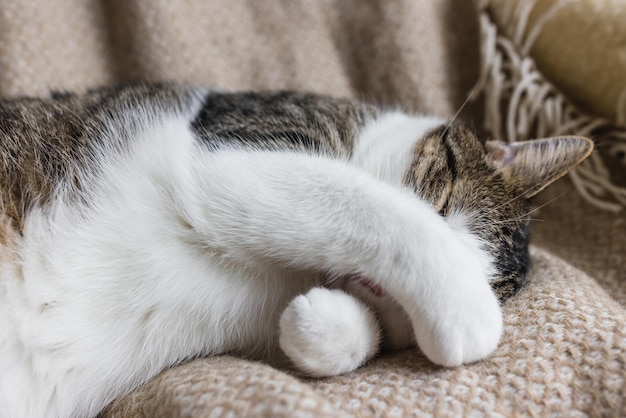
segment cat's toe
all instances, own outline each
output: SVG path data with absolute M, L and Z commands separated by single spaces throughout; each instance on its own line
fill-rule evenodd
M 280 320 L 280 346 L 298 369 L 311 376 L 319 377 L 336 375 L 356 369 L 376 353 L 380 337 L 380 329 L 374 315 L 363 303 L 352 296 L 340 290 L 332 290 L 324 288 L 314 288 L 304 295 L 300 295 L 292 300 L 283 313 Z

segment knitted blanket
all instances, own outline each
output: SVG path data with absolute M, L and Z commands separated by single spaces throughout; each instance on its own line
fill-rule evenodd
M 290 0 L 211 1 L 193 0 L 162 2 L 143 0 L 24 2 L 0 0 L 0 95 L 47 95 L 50 90 L 74 90 L 132 80 L 178 80 L 229 89 L 304 89 L 339 96 L 355 97 L 449 118 L 459 110 L 476 84 L 475 97 L 462 108 L 461 116 L 506 139 L 527 139 L 493 130 L 493 121 L 505 121 L 512 94 L 493 95 L 495 79 L 508 88 L 516 83 L 506 79 L 521 62 L 495 72 L 486 57 L 486 23 L 493 23 L 498 33 L 515 41 L 515 24 L 499 18 L 489 2 L 479 2 L 480 9 L 466 0 L 329 0 L 322 2 L 297 2 Z M 505 330 L 500 346 L 490 359 L 451 370 L 430 364 L 417 348 L 381 356 L 355 372 L 327 379 L 303 379 L 265 365 L 227 356 L 194 360 L 165 371 L 144 386 L 116 401 L 103 412 L 105 417 L 254 416 L 283 417 L 386 416 L 626 416 L 626 220 L 617 194 L 601 195 L 611 188 L 626 184 L 626 170 L 610 155 L 602 156 L 602 171 L 610 181 L 583 186 L 566 177 L 540 195 L 532 232 L 532 266 L 530 285 L 504 306 Z M 606 127 L 619 120 L 619 109 L 612 113 L 605 106 L 581 99 L 578 92 L 561 98 L 560 69 L 550 72 L 557 96 L 541 96 L 546 100 L 572 100 L 573 109 L 593 121 L 600 114 Z M 598 195 L 610 200 L 611 211 L 584 195 L 599 186 Z M 536 124 L 516 118 L 516 126 L 532 138 Z M 538 50 L 520 48 L 509 56 L 533 56 Z M 614 6 L 626 12 L 626 5 L 611 1 Z

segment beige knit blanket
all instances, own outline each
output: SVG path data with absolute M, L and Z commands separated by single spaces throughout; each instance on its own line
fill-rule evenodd
M 330 0 L 309 3 L 290 0 L 192 0 L 170 1 L 114 0 L 106 2 L 67 0 L 40 2 L 0 0 L 0 94 L 7 96 L 26 94 L 45 95 L 51 89 L 78 89 L 128 80 L 171 79 L 231 89 L 293 88 L 359 98 L 448 117 L 458 110 L 480 75 L 480 35 L 478 12 L 467 0 Z M 506 328 L 501 345 L 490 359 L 452 370 L 433 366 L 415 349 L 382 356 L 360 370 L 339 377 L 316 380 L 301 379 L 264 365 L 226 356 L 192 361 L 167 371 L 109 407 L 103 415 L 108 417 L 247 416 L 289 417 L 378 416 L 626 416 L 626 215 L 600 210 L 583 199 L 566 178 L 542 193 L 538 204 L 549 203 L 534 214 L 531 284 L 504 306 Z M 468 104 L 461 113 L 481 124 L 483 108 L 481 100 Z M 618 168 L 611 174 L 614 184 L 626 183 L 626 170 Z

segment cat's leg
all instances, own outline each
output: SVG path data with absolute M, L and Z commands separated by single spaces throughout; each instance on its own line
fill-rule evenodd
M 298 369 L 311 376 L 321 377 L 336 375 L 351 371 L 359 367 L 374 356 L 378 350 L 381 334 L 378 322 L 373 313 L 365 304 L 351 295 L 339 289 L 315 288 L 293 299 L 281 315 L 279 345 Z
M 379 181 L 359 170 L 340 161 L 292 153 L 230 151 L 200 154 L 194 164 L 196 181 L 189 184 L 186 209 L 189 223 L 208 245 L 228 259 L 246 260 L 263 259 L 298 268 L 309 268 L 341 274 L 359 273 L 377 284 L 403 307 L 410 318 L 418 345 L 433 362 L 450 366 L 478 360 L 488 355 L 496 348 L 502 329 L 502 319 L 499 304 L 488 283 L 492 262 L 471 234 L 454 229 L 427 204 L 406 190 Z

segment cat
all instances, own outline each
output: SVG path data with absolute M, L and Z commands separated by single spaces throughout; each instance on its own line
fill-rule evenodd
M 291 366 L 307 376 L 330 376 L 354 370 L 382 351 L 417 345 L 433 363 L 451 367 L 484 359 L 496 349 L 502 330 L 501 304 L 523 286 L 529 265 L 528 240 L 530 198 L 588 156 L 594 146 L 588 138 L 566 137 L 511 144 L 480 140 L 474 132 L 458 122 L 388 110 L 352 100 L 295 92 L 226 93 L 196 87 L 164 83 L 101 88 L 81 94 L 57 93 L 46 99 L 8 99 L 0 103 L 0 417 L 60 417 L 91 416 L 166 368 L 190 358 L 228 353 L 268 361 L 286 354 Z

